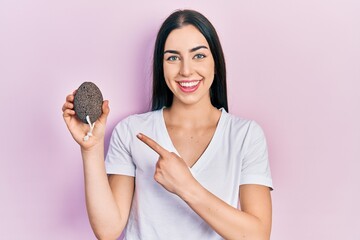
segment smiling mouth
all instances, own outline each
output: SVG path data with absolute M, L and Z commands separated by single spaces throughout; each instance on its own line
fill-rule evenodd
M 179 81 L 178 83 L 181 90 L 182 91 L 185 93 L 191 93 L 196 91 L 200 85 L 201 84 L 199 84 L 201 80 L 196 80 L 192 81 Z
M 181 87 L 188 88 L 192 88 L 198 85 L 200 81 L 201 80 L 196 80 L 198 81 L 188 81 L 178 82 Z

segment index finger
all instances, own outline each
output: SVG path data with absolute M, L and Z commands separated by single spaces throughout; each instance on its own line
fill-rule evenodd
M 138 136 L 137 137 L 143 142 L 147 145 L 162 157 L 169 153 L 169 152 L 152 139 L 145 135 L 141 133 L 140 133 L 136 135 Z
M 74 90 L 72 93 L 66 96 L 66 101 L 71 102 L 75 101 L 74 100 L 74 97 L 77 90 Z

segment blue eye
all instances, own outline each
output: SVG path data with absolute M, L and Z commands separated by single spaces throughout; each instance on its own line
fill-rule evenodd
M 206 57 L 204 54 L 197 54 L 193 57 L 196 59 L 202 59 Z
M 166 59 L 169 61 L 175 61 L 179 59 L 179 57 L 177 56 L 171 56 Z

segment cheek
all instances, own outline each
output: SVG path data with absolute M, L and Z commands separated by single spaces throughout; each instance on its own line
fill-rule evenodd
M 164 66 L 164 76 L 165 82 L 169 89 L 170 88 L 171 90 L 171 87 L 169 86 L 171 82 L 172 77 L 171 77 L 172 75 L 169 68 Z
M 164 64 L 163 66 L 164 72 L 164 76 L 166 81 L 171 80 L 171 78 L 173 78 L 178 74 L 179 70 L 177 65 L 173 64 Z
M 213 76 L 214 76 L 215 72 L 215 68 L 214 64 L 207 64 L 205 65 L 200 68 L 199 67 L 199 71 L 203 74 L 202 75 L 207 77 L 210 78 Z
M 209 65 L 209 69 L 212 71 L 210 71 L 212 75 L 215 75 L 215 63 L 212 61 Z

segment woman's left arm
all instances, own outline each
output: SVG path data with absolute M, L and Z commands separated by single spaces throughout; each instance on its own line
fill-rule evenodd
M 152 139 L 142 134 L 137 134 L 138 138 L 160 155 L 156 165 L 156 170 L 153 178 L 167 190 L 177 195 L 181 198 L 205 221 L 220 235 L 225 239 L 229 240 L 233 239 L 252 240 L 266 240 L 270 238 L 272 212 L 270 191 L 269 187 L 251 184 L 241 185 L 239 193 L 239 202 L 242 210 L 233 207 L 214 195 L 202 186 L 192 175 L 184 160 L 174 153 L 170 152 L 163 148 Z
M 201 217 L 220 235 L 225 239 L 242 239 L 261 240 L 270 239 L 271 226 L 272 220 L 272 211 L 270 191 L 269 187 L 253 184 L 241 185 L 239 195 L 241 210 L 233 207 L 223 201 L 211 193 L 195 181 L 193 185 L 189 185 L 184 192 L 179 192 L 178 195 Z

